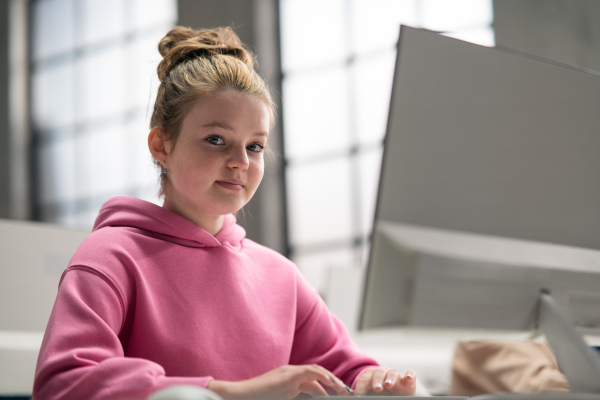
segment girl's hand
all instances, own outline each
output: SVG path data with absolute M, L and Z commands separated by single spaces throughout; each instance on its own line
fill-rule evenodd
M 360 396 L 369 394 L 381 395 L 410 396 L 414 396 L 416 389 L 416 374 L 412 371 L 408 371 L 404 377 L 397 370 L 379 367 L 365 370 L 356 382 L 355 389 L 355 395 Z
M 312 397 L 323 396 L 328 396 L 325 386 L 339 395 L 348 393 L 345 389 L 343 383 L 330 372 L 321 366 L 315 364 L 298 366 L 288 365 L 279 367 L 264 374 L 248 380 L 235 382 L 212 380 L 207 387 L 218 394 L 226 400 L 252 400 L 256 399 L 265 400 L 285 400 L 292 399 L 301 394 L 305 394 Z

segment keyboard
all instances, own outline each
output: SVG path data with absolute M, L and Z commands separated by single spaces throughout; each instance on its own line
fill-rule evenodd
M 360 396 L 359 399 L 362 400 L 433 400 L 437 399 L 444 400 L 465 400 L 470 398 L 463 396 L 431 396 L 427 397 L 419 396 Z M 313 399 L 330 400 L 357 400 L 357 396 L 331 396 L 329 397 L 317 397 Z

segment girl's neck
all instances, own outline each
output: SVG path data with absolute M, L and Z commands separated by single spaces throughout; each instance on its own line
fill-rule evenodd
M 175 213 L 185 218 L 212 235 L 215 236 L 222 230 L 224 222 L 224 215 L 206 215 L 196 212 L 191 212 L 187 208 L 178 206 L 178 205 L 170 201 L 166 197 L 162 207 Z

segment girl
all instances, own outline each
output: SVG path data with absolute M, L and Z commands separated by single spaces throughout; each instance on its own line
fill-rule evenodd
M 108 200 L 101 209 L 92 232 L 76 252 L 61 279 L 58 294 L 39 355 L 34 386 L 34 399 L 143 399 L 166 387 L 185 384 L 205 387 L 228 399 L 291 399 L 302 393 L 311 396 L 348 393 L 351 385 L 357 393 L 415 394 L 415 376 L 379 367 L 375 361 L 360 352 L 338 320 L 330 314 L 315 290 L 308 285 L 292 263 L 282 256 L 245 238 L 245 233 L 232 216 L 252 198 L 263 176 L 263 154 L 274 119 L 274 107 L 266 83 L 255 73 L 253 56 L 229 28 L 197 31 L 177 26 L 162 39 L 158 48 L 163 57 L 158 67 L 159 85 L 147 146 L 161 170 L 162 207 L 135 198 L 118 197 Z

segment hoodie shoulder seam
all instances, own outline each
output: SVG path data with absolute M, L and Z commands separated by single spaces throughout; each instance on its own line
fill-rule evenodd
M 113 291 L 117 297 L 119 301 L 121 308 L 123 318 L 122 318 L 120 330 L 122 330 L 124 325 L 126 313 L 125 302 L 123 298 L 122 294 L 114 280 L 105 274 L 98 270 L 90 266 L 84 265 L 72 265 L 67 268 L 63 274 L 61 281 L 65 274 L 72 270 L 77 270 L 87 272 L 95 275 L 104 280 Z

